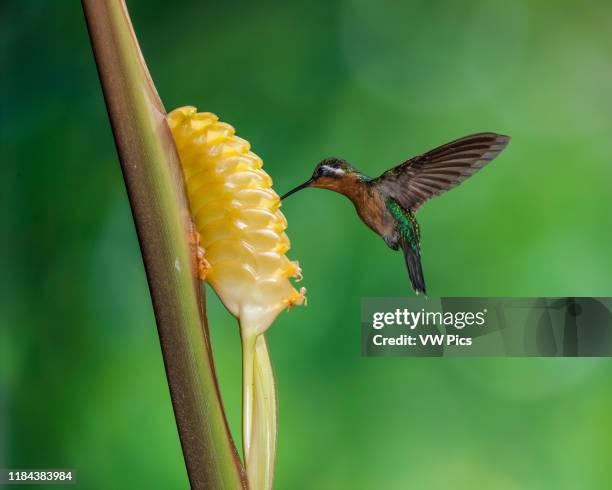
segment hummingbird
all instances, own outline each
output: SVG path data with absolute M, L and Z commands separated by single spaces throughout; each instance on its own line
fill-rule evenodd
M 336 157 L 326 158 L 318 163 L 310 179 L 281 196 L 281 200 L 303 189 L 311 187 L 331 190 L 344 195 L 351 200 L 361 220 L 384 240 L 391 249 L 403 251 L 410 281 L 414 292 L 426 294 L 426 287 L 421 262 L 420 227 L 415 216 L 416 211 L 428 200 L 456 186 L 493 160 L 509 144 L 510 136 L 487 132 L 469 135 L 455 140 L 412 158 L 388 170 L 378 177 L 372 178 L 363 174 L 347 161 Z

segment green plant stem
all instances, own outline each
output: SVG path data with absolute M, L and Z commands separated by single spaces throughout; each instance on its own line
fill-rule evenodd
M 125 4 L 120 0 L 82 0 L 83 7 L 139 240 L 153 304 L 164 363 L 181 444 L 191 487 L 199 489 L 247 489 L 246 478 L 228 428 L 219 393 L 209 342 L 204 300 L 199 293 L 190 218 L 179 162 L 171 135 L 165 120 L 165 110 L 158 96 L 141 53 Z

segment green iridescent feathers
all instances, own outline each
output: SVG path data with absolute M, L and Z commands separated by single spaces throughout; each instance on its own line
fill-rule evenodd
M 393 199 L 387 199 L 386 204 L 387 208 L 395 219 L 397 224 L 397 228 L 402 238 L 406 240 L 415 251 L 419 251 L 420 231 L 418 223 L 412 212 L 404 209 Z

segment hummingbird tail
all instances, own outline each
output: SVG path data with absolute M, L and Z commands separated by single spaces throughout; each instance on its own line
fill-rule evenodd
M 426 294 L 426 288 L 421 263 L 421 259 L 419 250 L 412 247 L 410 243 L 406 240 L 401 240 L 401 244 L 403 251 L 411 283 L 413 288 L 417 294 L 421 293 Z

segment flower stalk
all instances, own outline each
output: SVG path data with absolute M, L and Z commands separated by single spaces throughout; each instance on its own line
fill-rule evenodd
M 190 484 L 194 489 L 247 489 L 246 479 L 227 424 L 217 383 L 209 340 L 204 297 L 200 290 L 196 272 L 196 245 L 179 162 L 173 140 L 166 122 L 166 113 L 154 86 L 134 33 L 125 3 L 121 0 L 81 0 L 134 219 L 150 289 L 171 398 Z

